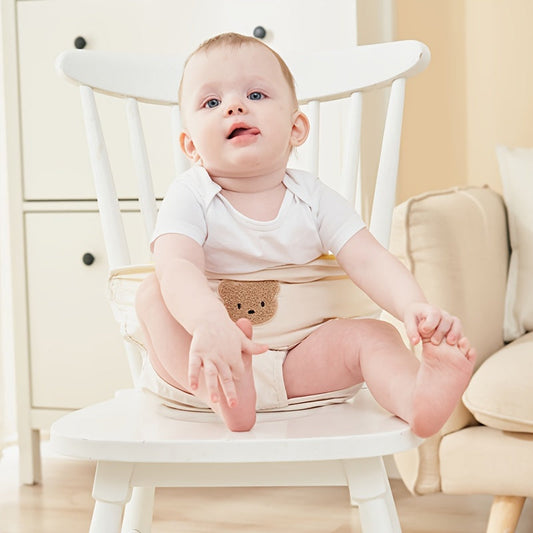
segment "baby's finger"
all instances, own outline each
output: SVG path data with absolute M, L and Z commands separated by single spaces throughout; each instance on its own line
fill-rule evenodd
M 431 337 L 438 326 L 441 318 L 441 313 L 436 310 L 430 310 L 427 314 L 419 323 L 418 330 L 422 338 L 427 338 Z
M 218 379 L 218 371 L 216 366 L 212 360 L 208 359 L 204 361 L 204 376 L 207 390 L 210 401 L 217 404 L 220 400 L 219 394 Z
M 462 336 L 462 325 L 460 320 L 456 317 L 452 317 L 452 324 L 448 333 L 446 337 L 447 343 L 451 345 L 455 345 Z
M 259 343 L 246 339 L 242 344 L 242 352 L 248 355 L 252 355 L 259 354 L 266 352 L 269 348 L 269 346 L 265 344 Z
M 418 332 L 418 326 L 417 321 L 415 315 L 407 315 L 404 322 L 406 333 L 411 343 L 415 346 L 420 340 L 420 336 Z
M 444 312 L 438 325 L 434 331 L 431 337 L 431 342 L 435 345 L 439 345 L 447 334 L 451 327 L 452 323 L 451 316 Z
M 229 361 L 229 368 L 226 364 L 229 373 L 229 377 L 232 381 L 238 380 L 243 376 L 244 372 L 244 366 L 243 359 L 240 353 L 239 356 L 233 361 Z M 219 365 L 219 375 L 223 374 L 222 373 Z
M 218 368 L 218 378 L 225 397 L 230 408 L 236 406 L 238 402 L 236 389 L 233 375 L 231 370 L 228 365 L 224 364 L 220 364 Z
M 202 365 L 202 359 L 199 355 L 194 353 L 190 353 L 189 358 L 188 371 L 188 375 L 189 385 L 193 391 L 198 389 L 199 382 L 199 378 Z

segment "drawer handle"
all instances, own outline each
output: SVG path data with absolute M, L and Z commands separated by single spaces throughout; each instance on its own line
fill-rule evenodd
M 89 252 L 88 252 L 84 254 L 82 258 L 83 263 L 88 266 L 92 265 L 94 263 L 95 259 L 94 255 Z
M 82 36 L 77 36 L 74 41 L 74 45 L 76 49 L 84 49 L 87 44 L 87 43 L 86 39 Z
M 253 31 L 253 36 L 259 39 L 264 39 L 266 36 L 267 31 L 266 30 L 263 26 L 256 26 Z

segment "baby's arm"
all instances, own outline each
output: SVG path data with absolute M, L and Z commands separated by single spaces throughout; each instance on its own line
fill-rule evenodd
M 192 337 L 189 355 L 189 385 L 193 391 L 197 389 L 202 367 L 211 401 L 218 402 L 218 383 L 220 382 L 229 406 L 237 405 L 235 382 L 243 373 L 242 353 L 254 354 L 264 352 L 267 348 L 251 341 L 231 319 L 223 305 L 210 288 L 204 273 L 205 262 L 203 248 L 191 238 L 177 234 L 163 234 L 154 242 L 154 257 L 156 272 L 165 304 L 172 315 Z
M 408 269 L 377 241 L 367 229 L 362 229 L 349 239 L 337 255 L 338 262 L 354 282 L 363 290 L 381 307 L 403 322 L 410 340 L 414 345 L 423 339 L 438 345 L 445 337 L 449 344 L 456 344 L 462 336 L 461 324 L 458 318 L 428 303 L 418 283 Z

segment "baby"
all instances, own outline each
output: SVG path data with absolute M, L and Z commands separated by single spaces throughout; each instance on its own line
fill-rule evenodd
M 298 107 L 292 75 L 280 56 L 259 40 L 235 34 L 222 34 L 206 42 L 188 58 L 179 89 L 179 100 L 184 128 L 179 140 L 184 153 L 194 164 L 192 169 L 174 181 L 160 209 L 152 244 L 156 272 L 146 279 L 137 292 L 136 307 L 148 353 L 147 363 L 166 389 L 184 393 L 217 412 L 231 431 L 248 431 L 255 425 L 257 396 L 253 365 L 272 357 L 278 362 L 286 399 L 313 397 L 348 390 L 364 381 L 377 401 L 385 408 L 407 422 L 415 433 L 426 438 L 439 430 L 450 415 L 466 387 L 472 373 L 476 353 L 463 333 L 459 319 L 428 303 L 422 291 L 410 272 L 373 238 L 359 216 L 346 201 L 312 175 L 286 168 L 291 151 L 306 141 L 310 122 Z M 421 362 L 408 350 L 394 326 L 373 318 L 327 320 L 279 356 L 266 345 L 252 340 L 252 323 L 246 318 L 233 319 L 206 277 L 209 271 L 231 278 L 231 274 L 251 273 L 286 265 L 304 265 L 331 251 L 348 277 L 381 307 L 403 321 L 411 344 L 423 343 Z

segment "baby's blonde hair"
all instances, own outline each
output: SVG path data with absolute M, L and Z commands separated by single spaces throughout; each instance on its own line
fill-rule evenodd
M 295 103 L 297 103 L 295 84 L 294 78 L 288 66 L 278 53 L 261 41 L 253 37 L 231 32 L 217 35 L 205 41 L 192 53 L 189 56 L 185 62 L 178 90 L 178 101 L 181 105 L 182 97 L 183 74 L 189 61 L 193 56 L 202 51 L 207 52 L 212 49 L 220 48 L 224 46 L 233 47 L 239 47 L 248 44 L 261 46 L 270 51 L 277 60 L 281 68 L 283 75 L 287 82 Z

